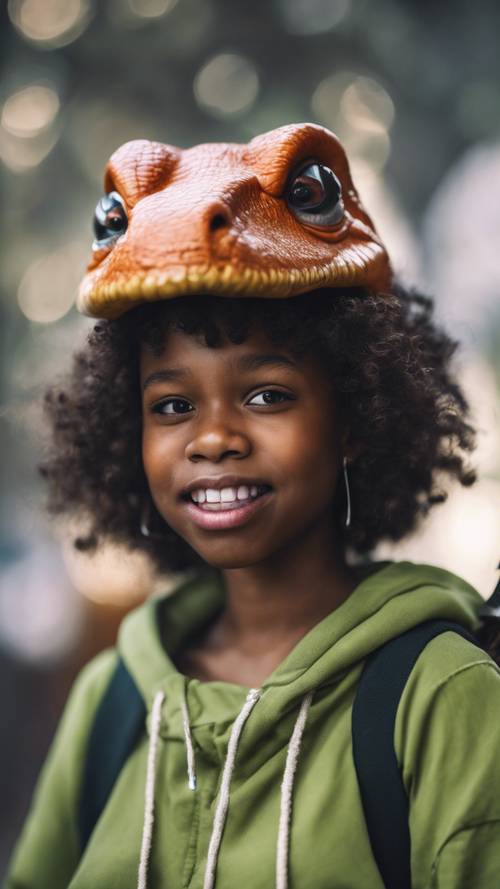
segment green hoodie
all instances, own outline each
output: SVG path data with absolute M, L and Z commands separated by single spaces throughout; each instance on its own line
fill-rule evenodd
M 129 889 L 139 886 L 154 889 L 236 889 L 239 885 L 255 889 L 384 889 L 368 841 L 352 758 L 351 709 L 364 658 L 382 643 L 427 618 L 443 617 L 475 629 L 481 597 L 468 583 L 440 568 L 408 562 L 384 563 L 359 567 L 358 584 L 350 597 L 306 634 L 257 691 L 222 681 L 202 682 L 182 676 L 169 658 L 224 605 L 222 580 L 188 579 L 171 595 L 149 601 L 127 616 L 121 627 L 117 646 L 143 695 L 149 714 L 146 731 L 121 772 L 84 854 L 80 859 L 75 819 L 87 738 L 96 709 L 114 668 L 118 653 L 109 649 L 90 662 L 77 678 L 35 794 L 32 809 L 14 854 L 6 886 L 10 889 Z M 394 743 L 409 798 L 413 889 L 492 889 L 500 885 L 500 671 L 482 650 L 450 632 L 431 641 L 415 666 L 398 708 Z M 188 758 L 194 758 L 188 783 Z M 150 803 L 145 815 L 145 785 Z

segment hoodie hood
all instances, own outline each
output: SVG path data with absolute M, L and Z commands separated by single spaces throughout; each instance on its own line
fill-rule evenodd
M 358 579 L 358 585 L 344 602 L 312 628 L 262 684 L 262 690 L 272 692 L 273 702 L 287 709 L 306 693 L 334 679 L 390 639 L 426 620 L 434 618 L 453 620 L 472 630 L 479 626 L 478 610 L 484 601 L 479 593 L 459 576 L 438 567 L 406 561 L 396 562 L 383 561 L 352 567 Z M 119 631 L 118 648 L 149 709 L 156 689 L 182 678 L 171 659 L 224 608 L 224 590 L 221 577 L 214 575 L 209 578 L 188 578 L 171 593 L 150 600 L 127 616 Z M 195 679 L 189 681 L 219 692 L 222 686 L 241 690 L 244 686 L 218 681 L 202 683 Z
M 404 562 L 374 562 L 353 568 L 359 583 L 349 597 L 337 608 L 313 627 L 300 641 L 257 690 L 221 681 L 205 682 L 185 678 L 172 663 L 184 644 L 204 628 L 224 607 L 224 588 L 220 575 L 185 580 L 173 593 L 149 601 L 126 617 L 119 634 L 118 649 L 143 696 L 148 714 L 150 741 L 146 783 L 146 801 L 138 887 L 147 887 L 147 866 L 153 840 L 155 776 L 159 739 L 183 741 L 186 752 L 186 783 L 196 793 L 196 750 L 220 768 L 220 785 L 214 813 L 203 887 L 209 889 L 216 886 L 217 862 L 229 806 L 232 775 L 252 773 L 273 756 L 272 741 L 275 726 L 288 715 L 292 718 L 286 762 L 282 780 L 276 864 L 276 888 L 287 889 L 287 867 L 294 778 L 302 739 L 312 703 L 327 689 L 351 674 L 355 683 L 366 657 L 385 642 L 423 621 L 434 618 L 453 620 L 474 631 L 480 623 L 477 614 L 483 599 L 468 583 L 452 573 L 434 566 Z M 207 725 L 213 728 L 209 738 L 202 731 Z M 280 750 L 280 740 L 276 735 L 276 751 Z

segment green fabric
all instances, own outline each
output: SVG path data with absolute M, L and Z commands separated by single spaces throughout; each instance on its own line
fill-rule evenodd
M 307 633 L 262 685 L 262 693 L 242 731 L 230 792 L 230 804 L 217 865 L 216 889 L 270 889 L 274 887 L 281 784 L 288 745 L 304 694 L 314 690 L 294 781 L 289 864 L 289 889 L 383 889 L 370 849 L 360 803 L 351 750 L 351 707 L 364 658 L 381 643 L 429 617 L 454 619 L 474 630 L 481 598 L 465 581 L 440 568 L 408 562 L 386 563 L 361 568 L 358 586 L 344 603 Z M 449 632 L 433 640 L 419 659 L 400 702 L 394 740 L 410 802 L 413 888 L 419 889 L 494 889 L 500 874 L 500 671 L 482 650 Z M 149 712 L 156 691 L 165 691 L 155 783 L 155 820 L 148 880 L 149 889 L 202 889 L 216 798 L 231 728 L 249 689 L 235 684 L 187 679 L 178 673 L 169 657 L 223 606 L 223 586 L 216 577 L 209 581 L 193 578 L 184 582 L 174 594 L 147 602 L 124 620 L 117 645 L 145 698 Z M 7 889 L 132 889 L 136 886 L 141 843 L 148 738 L 146 733 L 122 771 L 83 857 L 79 860 L 75 823 L 85 743 L 97 705 L 116 662 L 115 650 L 102 653 L 83 670 L 74 687 L 36 791 L 31 812 L 17 846 L 6 885 Z M 184 686 L 195 748 L 198 789 L 188 790 L 181 698 Z

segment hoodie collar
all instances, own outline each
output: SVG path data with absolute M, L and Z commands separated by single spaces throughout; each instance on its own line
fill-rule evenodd
M 457 575 L 438 567 L 406 561 L 396 562 L 369 562 L 353 568 L 360 581 L 347 599 L 305 634 L 262 685 L 263 690 L 293 686 L 292 696 L 301 696 L 361 660 L 386 641 L 425 620 L 437 617 L 455 620 L 471 630 L 478 626 L 477 612 L 483 601 L 478 592 Z M 149 707 L 154 691 L 168 682 L 182 680 L 172 660 L 185 642 L 209 623 L 224 606 L 224 589 L 220 575 L 213 573 L 202 577 L 188 577 L 171 593 L 151 599 L 129 614 L 121 625 L 117 647 Z M 215 693 L 221 685 L 240 694 L 245 690 L 237 684 L 191 680 L 201 686 L 212 687 Z

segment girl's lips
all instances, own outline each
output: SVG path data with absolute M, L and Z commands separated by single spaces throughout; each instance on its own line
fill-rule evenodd
M 269 490 L 253 499 L 253 500 L 235 508 L 214 511 L 204 510 L 195 503 L 190 500 L 185 502 L 184 504 L 189 516 L 195 524 L 204 529 L 211 530 L 222 530 L 244 525 L 268 500 L 273 491 Z

